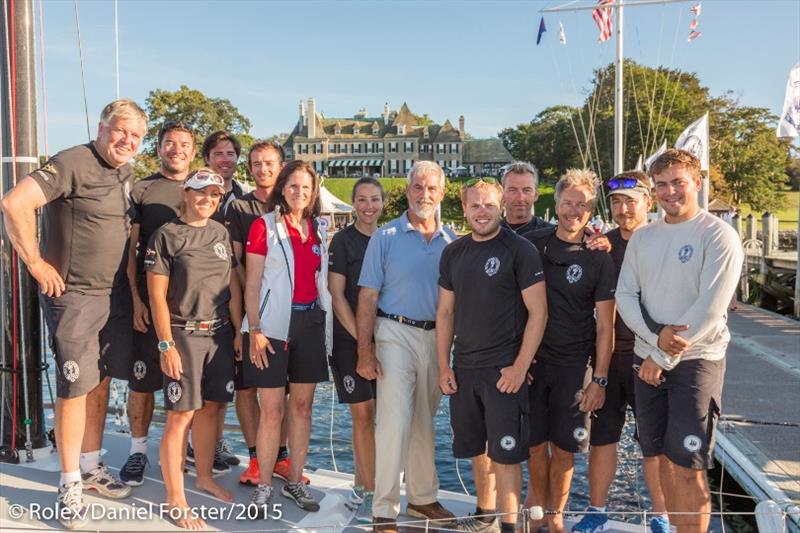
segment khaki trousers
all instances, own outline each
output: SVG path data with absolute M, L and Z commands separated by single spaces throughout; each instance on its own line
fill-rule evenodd
M 375 329 L 376 352 L 383 371 L 383 377 L 378 379 L 376 406 L 376 468 L 373 517 L 396 518 L 400 511 L 400 492 L 401 474 L 405 472 L 406 494 L 409 502 L 416 505 L 433 503 L 437 498 L 439 484 L 434 461 L 434 416 L 438 408 L 441 396 L 434 330 L 427 331 L 383 318 L 377 318 Z

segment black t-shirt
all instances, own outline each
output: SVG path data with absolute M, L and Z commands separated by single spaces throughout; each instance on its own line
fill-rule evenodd
M 552 228 L 556 226 L 534 215 L 529 222 L 522 224 L 511 224 L 505 219 L 501 220 L 501 225 L 510 229 L 519 235 L 523 235 L 529 232 L 545 228 Z
M 235 179 L 232 179 L 232 186 L 231 190 L 225 193 L 220 201 L 218 209 L 211 218 L 213 220 L 224 225 L 227 211 L 232 203 L 237 199 L 242 198 L 245 194 L 243 189 Z
M 135 182 L 131 194 L 134 209 L 133 223 L 140 225 L 137 260 L 137 274 L 144 275 L 144 250 L 155 230 L 179 215 L 182 202 L 183 180 L 171 180 L 159 172 Z
M 128 163 L 114 169 L 99 154 L 92 142 L 67 149 L 50 158 L 45 165 L 30 174 L 42 190 L 48 203 L 43 207 L 43 226 L 41 244 L 42 257 L 57 270 L 65 281 L 67 290 L 90 294 L 110 294 L 112 288 L 126 281 L 125 270 L 131 214 L 130 196 L 132 169 Z
M 564 366 L 585 366 L 589 358 L 595 356 L 596 324 L 594 316 L 595 302 L 613 300 L 616 283 L 616 275 L 613 261 L 607 252 L 586 249 L 583 243 L 571 243 L 560 240 L 555 234 L 556 229 L 548 228 L 525 234 L 541 253 L 547 285 L 548 321 L 542 342 L 536 356 L 536 361 L 545 361 Z
M 236 263 L 231 250 L 228 233 L 222 225 L 212 220 L 204 227 L 191 226 L 176 218 L 157 229 L 148 244 L 144 261 L 145 270 L 169 277 L 167 300 L 172 320 L 180 322 L 191 320 L 211 320 L 229 317 L 228 303 L 231 297 L 229 286 L 231 269 Z
M 500 233 L 490 240 L 478 242 L 469 235 L 462 237 L 445 247 L 441 255 L 439 284 L 442 288 L 454 292 L 456 303 L 454 330 L 454 366 L 460 368 L 473 368 L 507 366 L 513 363 L 518 354 L 528 316 L 521 292 L 536 283 L 544 281 L 542 262 L 538 251 L 525 240 L 509 229 L 501 227 Z
M 617 312 L 615 323 L 615 338 L 614 353 L 628 355 L 633 353 L 635 340 L 635 336 L 623 321 L 620 315 Z M 628 241 L 622 237 L 620 230 L 617 228 L 606 233 L 606 236 L 609 240 L 612 246 L 610 254 L 615 264 L 617 279 L 621 270 Z
M 244 247 L 246 244 L 251 224 L 256 220 L 267 212 L 267 208 L 266 203 L 262 202 L 255 196 L 253 192 L 249 192 L 242 197 L 236 199 L 231 202 L 225 215 L 225 225 L 228 230 L 231 241 L 241 243 L 243 251 L 240 263 L 244 265 L 246 253 L 244 253 Z
M 370 236 L 363 234 L 356 227 L 354 223 L 334 234 L 330 244 L 328 257 L 329 265 L 329 271 L 345 276 L 346 280 L 345 291 L 345 298 L 355 314 L 357 306 L 359 288 L 358 283 L 363 261 L 370 238 Z M 341 339 L 354 340 L 334 314 L 333 331 L 334 336 Z

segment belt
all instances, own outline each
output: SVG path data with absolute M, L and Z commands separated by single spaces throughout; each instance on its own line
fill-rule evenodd
M 307 311 L 316 309 L 317 305 L 317 301 L 305 304 L 301 303 L 292 303 L 290 308 L 294 311 Z
M 407 325 L 425 330 L 430 330 L 435 329 L 436 325 L 435 321 L 423 320 L 416 320 L 400 315 L 386 313 L 379 309 L 377 310 L 377 316 L 396 321 L 402 324 Z
M 202 321 L 191 320 L 183 323 L 173 323 L 172 326 L 187 331 L 196 331 L 213 333 L 213 332 L 226 325 L 230 322 L 230 318 L 225 318 L 221 319 Z

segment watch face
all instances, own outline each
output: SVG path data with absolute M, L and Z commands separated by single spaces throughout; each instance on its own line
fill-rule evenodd
M 606 387 L 608 382 L 607 378 L 603 377 L 597 377 L 593 378 L 593 381 L 602 387 Z
M 158 348 L 159 352 L 165 352 L 174 344 L 167 341 L 160 341 L 158 344 Z

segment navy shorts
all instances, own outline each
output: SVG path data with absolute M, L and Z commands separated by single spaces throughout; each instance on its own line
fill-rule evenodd
M 624 425 L 628 405 L 635 409 L 633 365 L 633 353 L 622 354 L 614 353 L 611 359 L 608 376 L 608 385 L 606 389 L 605 401 L 603 407 L 595 413 L 596 417 L 592 422 L 590 442 L 592 446 L 600 446 L 612 444 L 619 442 Z
M 649 457 L 663 454 L 672 462 L 682 467 L 699 470 L 713 468 L 714 431 L 721 410 L 721 399 L 726 363 L 724 359 L 715 361 L 695 359 L 680 362 L 673 370 L 662 372 L 663 382 L 658 387 L 654 387 L 635 377 L 637 431 L 643 455 Z M 637 356 L 636 361 L 640 366 L 643 360 Z
M 132 331 L 133 345 L 133 354 L 129 379 L 129 389 L 135 392 L 151 393 L 162 389 L 164 377 L 160 367 L 160 353 L 157 347 L 159 340 L 156 334 L 149 306 L 149 299 L 146 286 L 146 282 L 143 277 L 139 283 L 138 288 L 140 296 L 147 307 L 151 322 L 144 333 L 137 331 Z
M 333 338 L 333 353 L 330 360 L 330 364 L 339 402 L 343 404 L 353 404 L 376 399 L 376 380 L 366 380 L 356 372 L 357 364 L 357 342 L 353 339 Z
M 495 385 L 501 376 L 500 367 L 483 367 L 485 368 L 454 369 L 457 388 L 457 392 L 450 396 L 450 414 L 453 433 L 453 453 L 456 458 L 471 458 L 485 453 L 494 461 L 501 464 L 518 464 L 527 460 L 529 455 L 528 444 L 529 439 L 528 392 L 526 383 L 514 394 L 500 392 Z
M 591 367 L 560 366 L 546 361 L 540 361 L 531 366 L 532 383 L 529 388 L 531 432 L 530 446 L 536 446 L 549 441 L 564 451 L 575 453 L 588 451 L 591 425 L 589 413 L 584 413 L 579 410 L 577 393 L 584 388 L 591 377 Z

